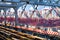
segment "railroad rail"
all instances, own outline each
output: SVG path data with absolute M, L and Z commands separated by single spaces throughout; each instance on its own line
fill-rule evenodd
M 47 34 L 46 33 L 44 34 L 44 30 L 43 33 L 39 33 L 40 32 L 32 31 L 32 30 L 29 30 L 29 28 L 27 29 L 23 27 L 22 28 L 15 28 L 15 27 L 11 27 L 11 26 L 3 26 L 3 25 L 0 25 L 1 27 L 3 27 L 2 29 L 4 28 L 4 30 L 7 30 L 8 29 L 9 32 L 10 32 L 9 30 L 12 30 L 13 31 L 13 33 L 20 34 L 21 33 L 23 36 L 31 39 L 30 37 L 32 37 L 35 36 L 39 38 L 42 37 L 43 38 L 49 39 L 52 40 L 53 39 L 53 40 L 60 40 L 60 36 L 59 35 L 51 35 L 51 34 Z M 15 31 L 15 29 L 17 29 L 16 32 L 14 32 Z M 30 36 L 30 35 L 33 35 L 33 36 Z M 7 28 L 7 29 L 5 29 L 5 28 Z M 4 27 L 6 27 L 4 28 Z M 18 31 L 18 33 L 17 32 Z M 0 29 L 1 29 L 1 28 Z M 12 29 L 13 29 L 13 30 Z M 38 31 L 39 31 L 39 30 Z M 21 32 L 22 32 L 22 33 Z M 35 38 L 34 39 L 35 39 Z
M 16 39 L 23 40 L 47 40 L 47 39 L 35 36 L 28 34 L 20 32 L 18 32 L 14 30 L 8 28 L 2 27 L 0 25 L 0 35 L 2 35 L 5 39 L 9 40 L 7 39 L 12 39 L 12 40 Z

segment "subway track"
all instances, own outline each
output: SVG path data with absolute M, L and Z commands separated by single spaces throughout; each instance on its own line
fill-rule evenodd
M 7 28 L 0 26 L 0 38 L 4 40 L 47 40 L 47 39 L 35 36 L 28 34 L 20 32 L 18 32 L 14 30 Z
M 40 37 L 45 38 L 52 40 L 60 40 L 60 35 L 54 35 L 44 34 L 32 31 L 20 28 L 21 29 L 18 28 L 14 29 L 13 27 L 8 26 L 5 28 L 8 28 L 16 30 L 17 29 L 17 31 L 29 34 Z M 4 27 L 5 27 L 5 26 L 4 25 Z
M 34 38 L 34 39 L 32 39 L 33 40 L 36 39 L 36 36 L 38 39 L 47 39 L 47 40 L 50 39 L 50 40 L 60 40 L 60 36 L 59 35 L 48 35 L 48 34 L 46 35 L 46 34 L 40 34 L 41 33 L 33 32 L 34 31 L 24 30 L 24 29 L 19 29 L 17 28 L 15 29 L 14 27 L 11 27 L 11 26 L 0 25 L 0 26 L 5 28 L 5 31 L 6 29 L 10 29 L 8 31 L 10 30 L 11 31 L 12 29 L 13 33 L 20 34 L 23 36 L 31 39 L 31 38 Z M 19 32 L 17 33 L 17 31 Z M 21 33 L 21 32 L 23 32 Z M 22 33 L 24 33 L 22 34 Z M 16 30 L 17 29 L 17 30 Z M 16 30 L 16 31 L 15 30 Z M 15 32 L 14 31 L 15 31 Z M 33 36 L 32 36 L 33 35 Z M 35 37 L 35 38 L 34 37 Z M 41 38 L 40 38 L 41 37 Z

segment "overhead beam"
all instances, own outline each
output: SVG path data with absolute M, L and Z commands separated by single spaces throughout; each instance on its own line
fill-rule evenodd
M 54 1 L 56 0 L 21 0 L 21 2 L 28 2 L 28 4 L 40 5 L 50 6 L 54 6 L 57 7 L 55 6 L 60 7 L 60 0 Z
M 14 5 L 10 4 L 12 5 L 6 4 L 0 4 L 0 7 L 11 7 L 9 8 L 14 7 L 18 6 L 16 5 Z
M 51 6 L 55 6 L 60 7 L 60 0 L 0 0 L 2 2 L 8 2 L 15 3 L 26 2 L 27 4 L 31 4 L 40 5 Z
M 1 2 L 12 2 L 17 3 L 21 1 L 19 0 L 1 0 Z
M 28 4 L 39 5 L 49 6 L 56 7 L 60 7 L 60 5 L 56 4 L 51 4 L 50 2 L 50 4 L 38 3 L 30 3 Z

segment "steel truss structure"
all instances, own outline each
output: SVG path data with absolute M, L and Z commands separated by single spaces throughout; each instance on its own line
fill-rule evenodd
M 15 18 L 16 20 L 15 21 L 17 26 L 17 9 L 21 6 L 25 5 L 25 8 L 24 6 L 23 10 L 24 11 L 27 4 L 30 4 L 34 6 L 32 7 L 36 9 L 34 10 L 37 10 L 37 7 L 35 8 L 35 5 L 42 5 L 55 7 L 60 7 L 60 0 L 0 0 L 0 11 L 2 9 L 7 10 L 7 9 L 12 7 L 13 8 L 15 9 Z M 11 4 L 6 4 L 9 3 Z M 6 14 L 5 17 L 6 19 Z M 23 13 L 24 12 L 22 12 L 22 13 Z M 5 22 L 5 24 L 6 24 L 6 23 Z

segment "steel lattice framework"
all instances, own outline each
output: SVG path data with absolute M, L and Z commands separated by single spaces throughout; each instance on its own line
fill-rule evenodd
M 60 7 L 60 0 L 0 0 L 0 2 L 9 2 L 17 4 L 16 6 L 20 4 L 21 6 L 21 2 L 23 6 L 23 2 L 24 2 L 28 4 L 40 5 L 51 6 L 56 6 Z M 9 6 L 9 5 L 3 5 L 5 6 Z M 4 6 L 2 5 L 0 5 L 0 6 Z M 10 5 L 10 7 L 11 6 L 13 5 Z M 15 6 L 14 4 L 13 6 Z
M 49 6 L 56 7 L 60 7 L 60 0 L 0 0 L 0 11 L 2 9 L 7 10 L 7 9 L 12 7 L 13 8 L 15 9 L 15 18 L 16 20 L 15 21 L 17 26 L 17 16 L 18 18 L 17 13 L 17 9 L 21 6 L 28 4 L 35 5 L 40 5 Z M 12 4 L 7 4 L 7 3 L 11 3 Z M 24 12 L 24 9 L 23 10 Z M 6 18 L 6 15 L 5 16 Z M 5 19 L 5 21 L 6 21 L 6 20 Z

